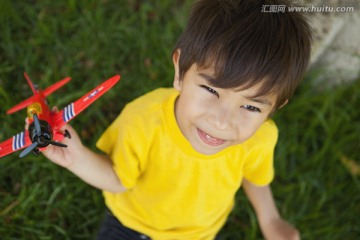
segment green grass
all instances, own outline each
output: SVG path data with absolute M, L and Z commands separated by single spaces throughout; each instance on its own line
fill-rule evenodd
M 94 150 L 96 140 L 109 123 L 115 118 L 126 102 L 154 88 L 172 85 L 173 74 L 171 52 L 176 40 L 185 24 L 190 1 L 175 0 L 141 1 L 130 0 L 124 1 L 107 0 L 97 1 L 18 1 L 2 0 L 0 7 L 0 139 L 5 140 L 23 129 L 25 110 L 9 116 L 4 111 L 31 95 L 22 72 L 27 71 L 33 81 L 43 88 L 67 76 L 72 76 L 72 81 L 60 91 L 53 94 L 49 99 L 52 105 L 63 107 L 69 102 L 78 98 L 104 80 L 116 74 L 122 74 L 121 82 L 72 122 L 86 144 Z M 276 113 L 275 118 L 280 130 L 280 136 L 275 158 L 276 177 L 272 186 L 280 210 L 284 217 L 300 229 L 304 239 L 360 239 L 360 183 L 356 165 L 348 168 L 349 162 L 360 165 L 360 136 L 360 81 L 330 89 L 319 90 L 311 84 L 313 77 L 310 73 L 288 106 Z M 30 156 L 20 160 L 17 153 L 0 159 L 0 239 L 92 239 L 101 220 L 104 209 L 103 199 L 100 191 L 90 187 L 65 170 L 53 164 L 41 156 L 37 158 Z M 255 216 L 243 194 L 240 190 L 237 199 L 238 203 L 222 232 L 224 239 L 262 239 Z

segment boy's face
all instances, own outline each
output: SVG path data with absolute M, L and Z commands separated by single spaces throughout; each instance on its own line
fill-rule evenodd
M 231 89 L 224 89 L 211 86 L 206 79 L 212 78 L 212 69 L 199 69 L 195 63 L 186 73 L 182 80 L 179 79 L 179 73 L 178 62 L 180 55 L 180 50 L 173 57 L 175 72 L 174 87 L 181 92 L 176 102 L 175 109 L 176 120 L 181 131 L 186 138 L 197 152 L 208 155 L 214 154 L 223 150 L 228 147 L 242 143 L 251 137 L 268 117 L 272 111 L 276 98 L 273 96 L 267 96 L 256 98 L 252 98 L 257 92 L 258 86 L 244 90 L 238 91 Z

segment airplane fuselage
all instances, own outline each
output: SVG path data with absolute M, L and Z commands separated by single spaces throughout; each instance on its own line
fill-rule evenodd
M 51 118 L 51 113 L 45 97 L 42 91 L 38 91 L 38 95 L 36 95 L 35 101 L 27 107 L 27 114 L 29 125 L 29 136 L 32 142 L 39 142 L 38 147 L 42 148 L 49 145 L 48 141 L 53 140 L 53 132 Z M 38 134 L 36 130 L 33 117 L 35 113 L 38 116 L 41 130 L 41 135 Z

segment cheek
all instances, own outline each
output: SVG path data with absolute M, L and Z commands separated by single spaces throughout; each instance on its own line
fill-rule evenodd
M 199 113 L 199 109 L 196 104 L 190 97 L 185 95 L 181 95 L 177 102 L 176 113 L 178 122 L 181 126 L 182 127 L 189 124 L 194 121 L 194 120 L 197 116 Z
M 243 113 L 239 114 L 239 119 L 237 127 L 240 141 L 244 142 L 245 141 L 251 137 L 257 131 L 267 118 L 263 116 L 259 116 L 255 113 L 247 112 L 241 112 Z
M 207 95 L 210 95 L 210 97 L 205 94 L 204 95 L 202 91 L 196 91 L 196 93 L 193 89 L 192 91 L 187 91 L 186 94 L 182 95 L 181 103 L 181 107 L 183 112 L 190 116 L 200 116 L 214 109 L 214 102 L 211 98 L 210 94 Z

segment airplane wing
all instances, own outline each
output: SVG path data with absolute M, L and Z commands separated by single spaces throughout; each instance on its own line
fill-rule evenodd
M 20 133 L 15 135 L 7 140 L 1 143 L 0 144 L 0 157 L 2 157 L 9 154 L 24 148 L 28 146 L 32 143 L 29 137 L 28 131 L 24 131 Z
M 54 115 L 53 120 L 54 125 L 53 127 L 55 131 L 59 130 L 61 127 L 71 120 L 101 96 L 115 85 L 120 79 L 120 75 L 115 75 L 101 84 L 85 95 L 81 98 L 76 101 L 71 103 L 63 109 Z

